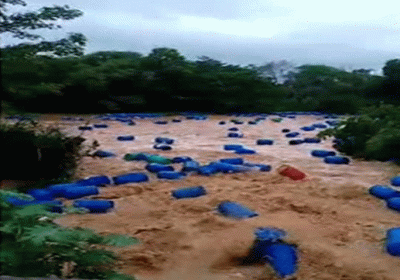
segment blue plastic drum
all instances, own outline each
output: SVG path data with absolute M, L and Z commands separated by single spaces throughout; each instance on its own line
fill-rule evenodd
M 106 124 L 94 124 L 93 127 L 96 128 L 106 128 L 109 126 Z
M 190 157 L 186 156 L 182 156 L 178 157 L 174 157 L 172 160 L 172 163 L 182 163 L 188 161 L 192 161 L 194 160 Z
M 206 193 L 206 191 L 204 187 L 202 186 L 198 186 L 194 187 L 178 189 L 171 192 L 173 197 L 178 199 L 187 198 L 193 198 L 205 195 Z
M 108 185 L 112 183 L 110 178 L 108 176 L 102 175 L 98 175 L 100 176 L 94 176 L 79 180 L 75 183 L 85 186 L 101 186 Z
M 393 210 L 400 212 L 400 197 L 394 197 L 387 200 L 387 207 Z
M 293 245 L 282 243 L 274 243 L 266 247 L 262 253 L 264 257 L 271 265 L 279 277 L 283 278 L 294 274 L 297 270 L 297 260 L 298 260 L 296 247 Z
M 92 130 L 94 129 L 90 126 L 79 126 L 78 129 L 82 131 L 87 131 Z
M 391 180 L 391 183 L 393 186 L 400 187 L 400 176 L 395 176 L 397 177 L 393 177 Z
M 400 256 L 400 227 L 396 228 L 389 229 L 387 232 L 386 239 L 386 248 L 389 254 L 395 256 Z
M 66 189 L 70 188 L 79 187 L 83 186 L 77 183 L 67 183 L 65 184 L 61 184 L 51 185 L 46 188 L 46 189 L 50 191 L 54 197 L 62 197 Z
M 197 171 L 199 169 L 200 165 L 198 162 L 192 160 L 190 161 L 186 161 L 183 163 L 183 167 L 181 171 L 184 172 L 188 172 Z
M 291 140 L 287 143 L 290 145 L 298 145 L 303 143 L 305 142 L 301 139 L 294 139 L 296 140 Z
M 75 207 L 80 208 L 84 208 L 88 209 L 90 213 L 104 213 L 108 210 L 114 207 L 114 202 L 109 200 L 78 200 L 73 203 L 74 208 Z
M 62 197 L 69 199 L 75 199 L 87 196 L 95 195 L 99 194 L 98 188 L 95 186 L 79 186 L 75 187 L 65 188 L 62 194 Z
M 295 132 L 290 132 L 292 133 L 287 133 L 285 136 L 288 138 L 292 138 L 296 137 L 301 133 Z
M 337 156 L 328 156 L 324 158 L 324 162 L 328 164 L 348 164 L 350 162 L 349 158 L 345 157 Z
M 180 172 L 170 171 L 161 171 L 157 173 L 157 177 L 161 179 L 171 179 L 169 180 L 179 179 L 184 176 L 184 173 Z
M 256 152 L 257 151 L 245 148 L 240 148 L 242 149 L 238 149 L 234 152 L 237 154 L 255 154 Z
M 169 145 L 174 143 L 174 139 L 167 138 L 161 137 L 157 137 L 156 139 L 155 137 L 155 142 L 158 143 L 163 143 Z
M 149 163 L 151 164 L 147 164 L 145 168 L 150 172 L 152 172 L 156 173 L 162 171 L 174 171 L 174 168 L 171 166 L 165 165 L 154 163 Z
M 128 173 L 130 174 L 121 175 L 113 177 L 113 180 L 114 184 L 118 185 L 127 183 L 131 183 L 144 182 L 149 180 L 148 176 L 146 174 L 142 173 Z
M 254 217 L 258 216 L 259 215 L 255 212 L 240 204 L 235 202 L 225 201 L 219 204 L 217 210 L 223 215 L 229 217 L 238 219 L 242 219 Z
M 311 131 L 315 130 L 315 127 L 313 126 L 307 126 L 299 128 L 304 131 Z
M 128 135 L 124 136 L 118 136 L 117 139 L 119 141 L 130 141 L 134 140 L 134 136 L 132 135 Z
M 36 200 L 41 201 L 49 201 L 54 199 L 54 197 L 53 192 L 47 189 L 32 189 L 28 191 L 27 190 L 27 195 L 28 194 L 35 198 Z
M 92 155 L 95 156 L 103 158 L 116 156 L 115 155 L 115 154 L 111 152 L 107 151 L 99 150 L 97 151 Z
M 161 150 L 165 151 L 173 149 L 171 148 L 173 147 L 163 144 L 157 144 L 153 146 L 154 149 Z
M 207 166 L 202 166 L 198 168 L 197 173 L 201 175 L 210 176 L 215 174 L 219 172 L 219 170 L 216 166 L 210 165 L 205 165 Z
M 244 163 L 244 162 L 243 158 L 228 158 L 224 159 L 220 159 L 219 161 L 223 163 L 233 164 L 236 165 L 240 165 Z
M 387 186 L 377 185 L 374 186 L 370 188 L 369 189 L 369 193 L 374 196 L 378 198 L 387 200 L 392 198 L 399 197 L 400 197 L 400 192 L 393 189 Z
M 235 127 L 231 127 L 233 128 L 230 128 L 227 130 L 232 131 L 239 131 L 239 129 Z
M 273 140 L 267 139 L 258 139 L 256 142 L 257 145 L 273 145 Z
M 228 137 L 233 138 L 242 138 L 243 136 L 243 134 L 237 133 L 228 133 Z
M 319 157 L 323 158 L 329 156 L 335 156 L 336 154 L 337 153 L 333 151 L 321 150 L 312 150 L 311 155 L 315 157 Z
M 304 138 L 303 142 L 306 143 L 320 143 L 321 141 L 321 139 L 317 138 Z
M 228 151 L 232 150 L 234 151 L 240 149 L 244 148 L 243 147 L 243 145 L 237 144 L 226 144 L 228 145 L 224 145 L 224 150 L 228 150 Z

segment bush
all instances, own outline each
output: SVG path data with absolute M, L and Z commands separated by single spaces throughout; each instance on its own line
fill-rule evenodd
M 71 177 L 79 159 L 85 154 L 82 145 L 85 139 L 79 136 L 71 137 L 64 135 L 58 128 L 52 127 L 48 127 L 44 128 L 35 121 L 31 119 L 21 120 L 14 124 L 4 123 L 0 124 L 0 136 L 3 141 L 0 148 L 2 157 L 5 163 L 2 168 L 3 179 L 26 180 L 65 180 Z
M 0 208 L 1 212 L 0 231 L 2 237 L 0 245 L 0 274 L 21 277 L 47 277 L 54 275 L 65 278 L 71 277 L 107 279 L 135 279 L 128 276 L 120 274 L 114 269 L 117 256 L 113 253 L 104 249 L 104 245 L 125 246 L 136 244 L 137 240 L 128 236 L 114 235 L 103 237 L 88 229 L 78 228 L 63 228 L 52 221 L 61 215 L 49 212 L 47 205 L 33 205 L 20 208 L 12 206 L 6 201 L 7 197 L 17 197 L 23 199 L 34 199 L 27 195 L 8 191 L 0 190 Z
M 362 110 L 362 115 L 351 117 L 339 124 L 336 128 L 324 130 L 317 135 L 321 138 L 328 136 L 334 136 L 337 140 L 336 146 L 339 151 L 347 154 L 368 159 L 374 159 L 382 161 L 393 160 L 399 162 L 400 156 L 400 107 L 396 107 L 392 105 L 386 105 L 382 104 L 379 106 L 369 107 Z

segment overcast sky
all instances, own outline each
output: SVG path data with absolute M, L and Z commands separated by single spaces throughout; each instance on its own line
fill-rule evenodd
M 285 59 L 297 66 L 304 64 L 323 64 L 349 70 L 363 68 L 381 69 L 387 60 L 400 58 L 400 1 L 390 0 L 371 1 L 359 0 L 337 0 L 333 1 L 313 0 L 142 0 L 27 0 L 28 6 L 22 10 L 34 10 L 43 6 L 62 5 L 66 4 L 84 12 L 83 16 L 74 20 L 64 22 L 61 31 L 45 31 L 46 38 L 63 37 L 68 32 L 81 32 L 88 38 L 87 53 L 103 50 L 128 51 L 136 51 L 146 55 L 154 48 L 159 47 L 175 48 L 188 59 L 194 60 L 199 56 L 205 55 L 226 63 L 246 65 L 251 64 L 259 65 L 272 61 Z M 2 46 L 11 42 L 7 36 L 2 36 Z

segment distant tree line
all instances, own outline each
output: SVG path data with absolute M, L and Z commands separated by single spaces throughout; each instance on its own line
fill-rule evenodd
M 360 108 L 382 102 L 397 103 L 400 86 L 400 58 L 387 61 L 383 70 L 384 76 L 371 75 L 371 69 L 357 69 L 351 73 L 324 65 L 304 65 L 297 67 L 284 60 L 271 62 L 259 66 L 252 64 L 245 66 L 227 64 L 204 55 L 193 61 L 188 60 L 176 49 L 164 47 L 154 49 L 146 56 L 136 52 L 102 51 L 84 55 L 86 40 L 85 35 L 78 33 L 69 34 L 66 38 L 54 41 L 47 41 L 39 35 L 31 32 L 40 29 L 54 29 L 62 27 L 57 24 L 58 20 L 71 20 L 84 15 L 81 11 L 65 6 L 44 7 L 34 12 L 7 14 L 10 5 L 26 5 L 24 0 L 0 0 L 0 34 L 7 33 L 14 37 L 28 42 L 1 48 L 1 67 L 3 100 L 2 109 L 8 112 L 21 111 L 51 113 L 75 113 L 155 111 L 161 112 L 196 111 L 220 113 L 235 112 L 265 112 L 291 110 L 316 110 L 341 113 L 355 113 Z
M 237 111 L 258 112 L 265 112 L 287 110 L 318 110 L 341 113 L 355 113 L 359 108 L 384 101 L 390 103 L 397 103 L 400 86 L 400 59 L 389 60 L 383 69 L 384 76 L 376 76 L 364 69 L 348 72 L 324 65 L 304 65 L 297 67 L 290 67 L 286 62 L 270 63 L 260 66 L 250 65 L 245 67 L 227 64 L 205 56 L 200 57 L 195 61 L 189 61 L 175 49 L 167 48 L 155 48 L 146 56 L 136 52 L 103 51 L 81 56 L 73 56 L 60 58 L 38 55 L 31 57 L 2 58 L 2 85 L 4 106 L 24 111 L 54 113 L 82 113 L 136 111 L 155 111 L 166 112 L 195 110 L 207 112 L 224 113 Z

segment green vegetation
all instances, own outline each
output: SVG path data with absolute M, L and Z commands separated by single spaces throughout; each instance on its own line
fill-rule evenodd
M 336 113 L 357 113 L 362 107 L 377 104 L 382 100 L 395 104 L 398 100 L 392 97 L 399 93 L 399 78 L 394 74 L 397 64 L 390 60 L 385 67 L 385 76 L 373 76 L 365 69 L 349 72 L 322 65 L 305 65 L 288 69 L 279 84 L 277 76 L 264 66 L 250 66 L 227 65 L 219 61 L 204 56 L 195 61 L 189 61 L 175 49 L 165 48 L 155 48 L 147 56 L 134 52 L 99 52 L 77 57 L 51 58 L 38 55 L 30 58 L 3 59 L 2 66 L 4 101 L 4 109 L 12 113 L 12 109 L 30 112 L 55 113 L 93 113 L 116 112 L 167 112 L 194 111 L 214 113 L 243 112 L 255 112 L 266 113 L 274 111 L 320 111 Z
M 1 153 L 6 162 L 2 169 L 2 179 L 29 180 L 36 181 L 42 185 L 69 180 L 73 174 L 79 160 L 83 156 L 87 154 L 96 147 L 95 141 L 90 147 L 84 148 L 82 144 L 86 140 L 80 136 L 67 136 L 60 131 L 57 127 L 44 127 L 32 119 L 28 118 L 12 124 L 0 123 L 0 136 L 2 140 L 2 144 L 0 147 Z
M 400 164 L 400 106 L 386 105 L 382 104 L 379 106 L 369 107 L 362 110 L 362 115 L 351 117 L 342 122 L 337 128 L 325 130 L 318 135 L 323 138 L 329 136 L 334 136 L 337 140 L 337 146 L 338 150 L 352 156 L 368 159 L 374 159 L 382 161 L 392 160 Z
M 0 207 L 1 212 L 0 231 L 1 235 L 0 252 L 0 274 L 21 277 L 47 277 L 53 275 L 64 278 L 105 279 L 135 279 L 119 273 L 115 268 L 115 263 L 119 258 L 112 252 L 107 250 L 106 246 L 129 246 L 137 243 L 136 239 L 126 236 L 116 235 L 102 236 L 88 229 L 78 228 L 64 228 L 52 221 L 62 215 L 49 212 L 49 206 L 43 205 L 32 205 L 19 208 L 9 204 L 6 199 L 11 196 L 23 199 L 34 199 L 27 195 L 9 191 L 0 190 Z

